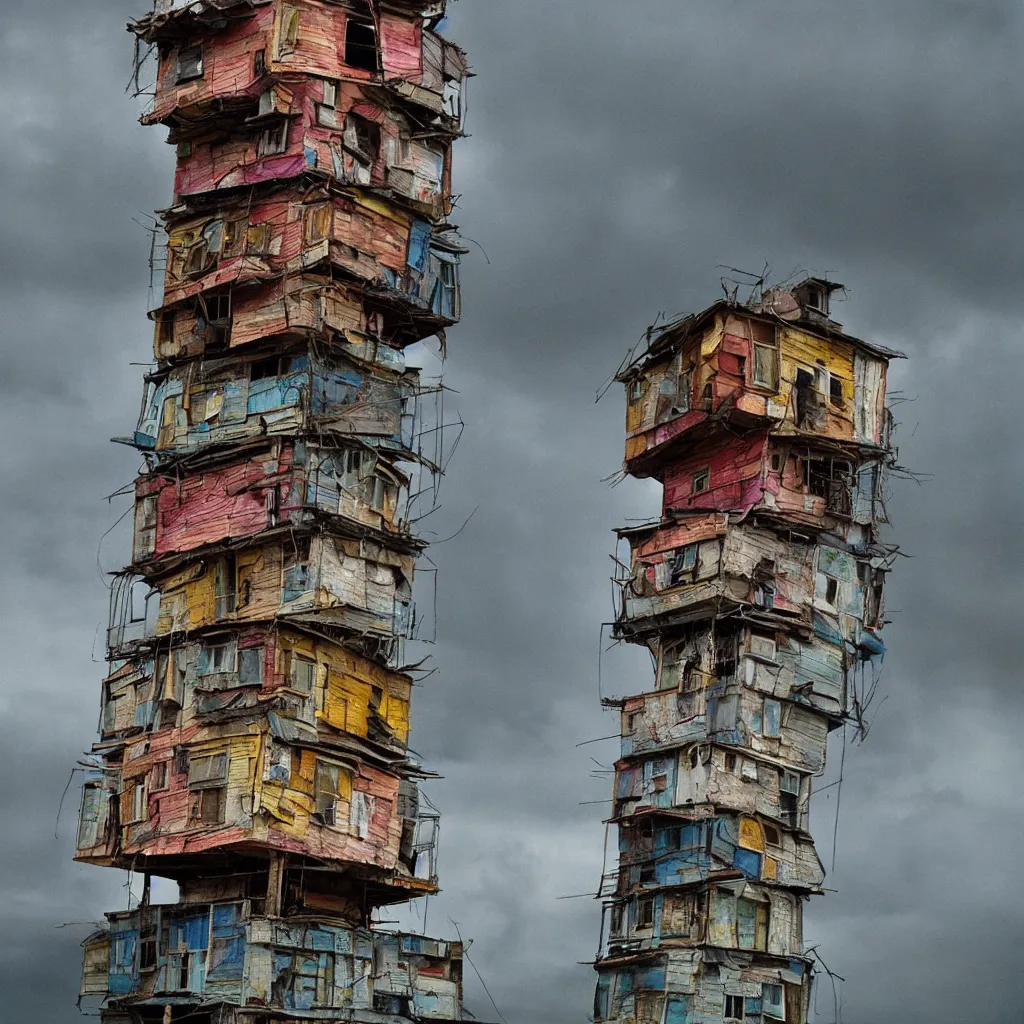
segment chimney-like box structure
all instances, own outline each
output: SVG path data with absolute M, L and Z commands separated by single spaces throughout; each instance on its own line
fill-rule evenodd
M 616 764 L 612 822 L 618 833 L 618 866 L 602 879 L 603 918 L 594 1019 L 619 1024 L 705 1024 L 728 1022 L 804 1024 L 808 1019 L 813 961 L 804 946 L 802 920 L 806 899 L 822 891 L 824 872 L 811 835 L 808 809 L 814 780 L 824 770 L 827 736 L 846 722 L 860 729 L 882 656 L 883 584 L 896 550 L 879 539 L 886 471 L 895 464 L 885 390 L 888 363 L 900 354 L 850 336 L 829 315 L 833 282 L 811 277 L 795 287 L 770 289 L 746 305 L 729 299 L 648 333 L 647 348 L 617 376 L 627 391 L 625 473 L 663 484 L 662 511 L 656 523 L 619 530 L 617 639 L 648 648 L 654 671 L 627 696 L 604 701 L 621 713 L 621 755 Z
M 143 899 L 87 940 L 82 990 L 106 1024 L 282 1024 L 286 1021 L 456 1021 L 462 1019 L 462 945 L 374 927 L 374 910 L 436 892 L 437 813 L 418 794 L 425 771 L 407 751 L 413 670 L 402 670 L 404 643 L 420 634 L 411 595 L 415 562 L 425 543 L 412 534 L 412 521 L 429 509 L 438 462 L 438 389 L 406 365 L 405 349 L 444 330 L 458 320 L 460 240 L 451 223 L 451 146 L 461 131 L 468 66 L 463 52 L 438 34 L 446 0 L 157 0 L 156 9 L 128 27 L 157 66 L 153 101 L 141 121 L 166 126 L 177 156 L 173 200 L 159 215 L 166 233 L 163 295 L 153 313 L 155 366 L 145 377 L 139 425 L 125 441 L 140 451 L 145 464 L 135 483 L 133 563 L 113 579 L 99 740 L 82 800 L 76 859 L 143 875 Z M 179 903 L 159 905 L 151 899 L 152 876 L 178 882 Z

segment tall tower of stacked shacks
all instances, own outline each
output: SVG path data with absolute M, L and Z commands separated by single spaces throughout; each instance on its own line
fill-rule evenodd
M 406 366 L 404 351 L 457 321 L 460 242 L 451 224 L 450 152 L 462 129 L 466 56 L 438 34 L 446 0 L 195 0 L 182 6 L 157 0 L 156 9 L 128 27 L 156 63 L 155 97 L 142 123 L 166 125 L 177 156 L 173 203 L 159 215 L 168 238 L 163 296 L 154 312 L 156 364 L 145 378 L 141 417 L 130 439 L 145 461 L 136 483 L 133 564 L 114 578 L 96 772 L 84 789 L 77 846 L 80 861 L 128 870 L 143 879 L 140 905 L 108 916 L 108 927 L 87 940 L 82 994 L 99 1003 L 105 1024 L 181 1021 L 197 1024 L 282 1024 L 285 1020 L 461 1020 L 461 945 L 374 928 L 374 910 L 435 892 L 436 815 L 419 796 L 417 781 L 427 774 L 407 750 L 412 670 L 403 671 L 404 641 L 417 634 L 411 591 L 416 557 L 423 547 L 410 524 L 429 509 L 438 467 L 437 392 Z M 151 877 L 177 881 L 180 902 L 162 906 L 152 899 Z
M 819 892 L 825 875 L 809 829 L 808 810 L 814 779 L 823 772 L 828 734 L 848 722 L 863 729 L 863 714 L 884 648 L 881 641 L 883 583 L 895 551 L 879 540 L 884 475 L 893 462 L 885 387 L 888 360 L 900 354 L 850 336 L 830 315 L 830 301 L 839 284 L 811 277 L 794 287 L 767 290 L 746 304 L 727 297 L 702 312 L 648 331 L 646 349 L 619 374 L 628 396 L 625 473 L 661 482 L 664 500 L 659 521 L 618 531 L 621 596 L 614 635 L 649 649 L 654 672 L 624 698 L 604 701 L 621 712 L 621 759 L 617 762 L 612 823 L 618 831 L 618 866 L 602 879 L 603 918 L 594 1018 L 619 1024 L 708 1024 L 725 1021 L 804 1023 L 809 1016 L 812 959 L 804 944 L 802 917 L 807 897 Z

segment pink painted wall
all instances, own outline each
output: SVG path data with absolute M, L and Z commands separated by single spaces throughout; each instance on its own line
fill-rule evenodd
M 699 448 L 665 468 L 663 510 L 667 514 L 670 509 L 689 509 L 744 510 L 751 507 L 760 500 L 762 492 L 762 466 L 767 460 L 768 433 L 764 431 L 745 437 L 733 438 L 727 442 Z M 710 484 L 708 490 L 693 494 L 693 474 L 706 466 L 710 471 Z
M 293 466 L 293 450 L 285 445 L 273 471 L 267 472 L 266 463 L 275 461 L 266 453 L 230 466 L 188 476 L 180 482 L 166 477 L 141 477 L 136 486 L 137 499 L 154 493 L 158 496 L 157 507 L 156 543 L 152 559 L 229 539 L 255 535 L 268 527 L 267 492 L 276 486 L 280 493 L 278 517 L 282 520 L 301 507 L 304 487 L 304 471 Z

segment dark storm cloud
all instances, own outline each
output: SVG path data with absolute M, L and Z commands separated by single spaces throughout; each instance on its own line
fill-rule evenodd
M 1009 951 L 1020 947 L 1024 911 L 1011 883 L 1022 833 L 1016 648 L 1020 535 L 1020 267 L 1024 226 L 1019 170 L 1024 102 L 1021 7 L 1003 2 L 723 3 L 459 0 L 448 29 L 473 57 L 469 138 L 457 148 L 458 222 L 488 253 L 471 255 L 464 272 L 465 323 L 451 334 L 446 380 L 468 425 L 437 513 L 423 524 L 446 538 L 480 505 L 466 529 L 431 553 L 439 568 L 437 674 L 416 691 L 414 745 L 445 777 L 427 791 L 445 812 L 441 870 L 446 891 L 429 905 L 427 930 L 475 936 L 472 955 L 509 1024 L 584 1021 L 590 1001 L 597 920 L 593 900 L 557 898 L 593 892 L 602 869 L 603 814 L 615 744 L 575 745 L 616 731 L 597 706 L 598 627 L 610 615 L 611 527 L 656 511 L 657 488 L 635 482 L 606 486 L 622 455 L 621 393 L 594 405 L 594 393 L 657 314 L 700 308 L 720 295 L 717 265 L 828 270 L 851 287 L 841 317 L 851 331 L 909 351 L 891 383 L 913 400 L 899 406 L 901 460 L 931 479 L 894 483 L 890 513 L 905 550 L 886 599 L 892 615 L 882 703 L 867 743 L 846 750 L 843 784 L 820 794 L 812 823 L 827 867 L 837 796 L 841 802 L 833 893 L 811 905 L 806 934 L 840 975 L 846 1024 L 985 1019 L 1016 1011 L 1024 991 Z M 0 227 L 5 536 L 4 649 L 0 904 L 11 935 L 0 954 L 4 1009 L 12 1018 L 72 1022 L 78 942 L 93 919 L 125 902 L 122 876 L 69 863 L 76 791 L 70 791 L 57 841 L 52 823 L 67 776 L 95 729 L 106 592 L 95 563 L 99 538 L 126 506 L 101 500 L 133 476 L 133 453 L 104 441 L 133 427 L 147 345 L 148 235 L 133 219 L 168 202 L 173 153 L 124 96 L 131 42 L 122 30 L 133 3 L 8 0 L 0 14 L 0 171 L 5 185 Z M 629 692 L 648 669 L 636 651 L 605 655 L 603 692 Z M 123 529 L 103 543 L 103 569 L 125 558 Z M 472 1005 L 483 1019 L 494 1014 L 471 973 Z M 817 997 L 822 1022 L 833 1019 L 828 980 Z

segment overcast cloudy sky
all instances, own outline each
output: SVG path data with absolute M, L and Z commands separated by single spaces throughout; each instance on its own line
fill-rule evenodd
M 594 891 L 600 872 L 607 777 L 590 775 L 614 759 L 615 743 L 576 744 L 617 730 L 596 704 L 597 629 L 610 612 L 610 528 L 657 507 L 650 485 L 600 483 L 620 465 L 624 407 L 618 388 L 595 406 L 594 393 L 656 313 L 699 309 L 720 295 L 718 265 L 827 272 L 850 287 L 838 315 L 850 331 L 909 352 L 894 372 L 901 460 L 930 479 L 894 484 L 890 511 L 905 552 L 889 588 L 885 699 L 866 745 L 847 749 L 833 893 L 812 904 L 805 933 L 839 975 L 845 1024 L 1021 1019 L 1024 983 L 1018 960 L 1024 934 L 1017 856 L 1024 839 L 1022 697 L 1017 659 L 1021 596 L 1020 441 L 1024 108 L 1024 7 L 999 0 L 756 0 L 458 0 L 448 29 L 473 58 L 469 138 L 457 150 L 461 228 L 481 245 L 464 267 L 464 324 L 450 334 L 448 376 L 468 426 L 432 527 L 445 537 L 479 504 L 470 526 L 433 554 L 440 567 L 438 674 L 416 693 L 414 745 L 445 777 L 428 791 L 445 813 L 441 866 L 445 894 L 430 903 L 428 931 L 474 936 L 472 956 L 508 1024 L 583 1023 L 590 1007 L 598 918 L 594 900 L 557 898 Z M 105 439 L 133 428 L 149 345 L 145 213 L 169 200 L 173 152 L 124 95 L 132 47 L 122 25 L 146 0 L 4 0 L 0 8 L 0 301 L 2 308 L 3 549 L 0 790 L 0 1021 L 74 1022 L 80 941 L 104 911 L 125 905 L 122 875 L 70 863 L 78 790 L 71 787 L 55 839 L 55 813 L 70 771 L 96 731 L 106 593 L 101 574 L 126 558 L 122 535 L 99 541 L 126 506 L 103 498 L 132 479 L 138 460 Z M 830 865 L 836 786 L 817 799 L 813 822 L 825 866 Z M 605 692 L 636 690 L 640 660 L 608 657 Z M 485 1020 L 496 1014 L 472 977 L 469 1004 Z M 827 978 L 817 997 L 818 1021 L 834 1020 Z

